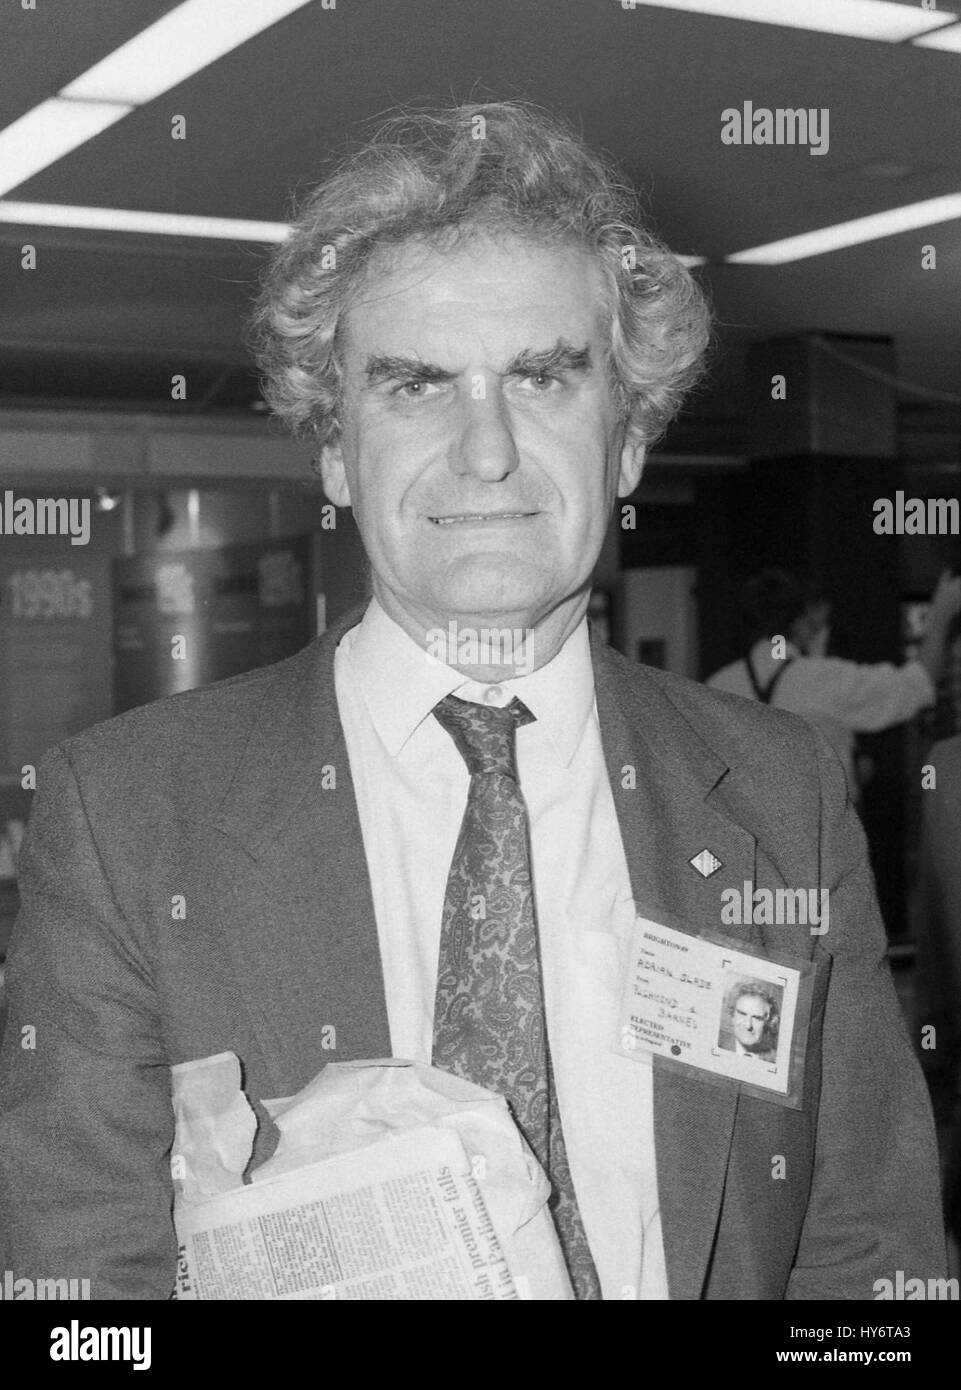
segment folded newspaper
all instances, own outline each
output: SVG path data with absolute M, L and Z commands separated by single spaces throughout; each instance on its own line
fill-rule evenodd
M 365 1300 L 567 1300 L 573 1296 L 547 1203 L 549 1183 L 512 1119 L 503 1098 L 434 1067 L 396 1060 L 328 1064 L 297 1096 L 263 1103 L 280 1134 L 275 1153 L 245 1180 L 258 1120 L 242 1091 L 240 1065 L 234 1053 L 225 1053 L 172 1068 L 176 1132 L 172 1158 L 179 1257 L 176 1299 Z

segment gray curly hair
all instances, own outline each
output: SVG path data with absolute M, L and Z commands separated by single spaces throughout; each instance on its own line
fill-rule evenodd
M 612 166 L 559 119 L 525 102 L 483 102 L 434 111 L 403 112 L 384 123 L 368 142 L 346 156 L 306 201 L 289 239 L 278 247 L 266 272 L 251 325 L 251 341 L 269 405 L 294 434 L 321 446 L 338 435 L 341 394 L 338 327 L 376 249 L 416 238 L 430 242 L 455 240 L 464 232 L 482 228 L 550 240 L 576 241 L 594 251 L 605 278 L 611 322 L 608 368 L 617 411 L 631 436 L 650 444 L 661 435 L 701 372 L 711 324 L 704 296 L 683 264 L 641 225 L 637 198 Z
M 776 994 L 771 988 L 762 983 L 743 979 L 731 992 L 729 996 L 729 1011 L 733 1015 L 740 1000 L 745 997 L 757 997 L 768 1006 L 768 1015 L 767 1024 L 773 1026 L 778 1021 L 779 1007 Z

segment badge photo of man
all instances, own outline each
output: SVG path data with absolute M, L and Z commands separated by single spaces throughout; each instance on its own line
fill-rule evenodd
M 778 1001 L 772 988 L 752 981 L 742 981 L 730 992 L 727 1009 L 722 1017 L 718 1035 L 718 1047 L 736 1054 L 771 1063 L 775 1062 L 777 1057 L 779 1019 L 780 1015 Z
M 839 762 L 821 735 L 799 719 L 631 662 L 593 638 L 586 619 L 591 577 L 617 499 L 635 492 L 648 452 L 698 377 L 710 330 L 704 299 L 688 270 L 646 230 L 623 178 L 560 119 L 519 101 L 401 114 L 349 155 L 311 195 L 266 276 L 255 320 L 256 351 L 275 415 L 313 445 L 330 501 L 352 509 L 368 559 L 373 597 L 289 660 L 137 709 L 74 737 L 46 754 L 20 862 L 21 909 L 8 959 L 9 1017 L 0 1067 L 0 1267 L 89 1277 L 94 1299 L 168 1299 L 178 1255 L 171 1213 L 171 1065 L 233 1050 L 252 1098 L 293 1095 L 328 1061 L 402 1057 L 446 1068 L 502 1094 L 552 1183 L 551 1207 L 577 1299 L 867 1299 L 877 1278 L 945 1273 L 936 1152 L 928 1100 L 895 999 L 864 841 Z M 721 930 L 722 889 L 743 882 L 830 890 L 830 932 L 819 938 L 800 925 L 724 927 L 736 950 L 770 950 L 819 962 L 800 1109 L 756 1098 L 614 1049 L 636 908 L 668 914 L 690 933 Z M 17 1046 L 26 1024 L 37 1029 L 33 1053 Z M 173 894 L 186 900 L 186 918 L 170 920 Z M 785 1155 L 785 1177 L 773 1180 L 770 1155 Z

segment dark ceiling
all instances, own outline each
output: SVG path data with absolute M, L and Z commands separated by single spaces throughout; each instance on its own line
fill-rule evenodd
M 618 0 L 342 0 L 332 10 L 315 1 L 6 194 L 8 198 L 278 221 L 288 214 L 292 197 L 321 176 L 328 156 L 366 120 L 398 102 L 491 96 L 528 98 L 560 111 L 614 155 L 643 189 L 656 228 L 675 250 L 715 259 L 762 242 L 961 189 L 961 55 L 653 9 L 624 10 Z M 0 226 L 0 399 L 89 400 L 164 405 L 173 371 L 193 371 L 197 409 L 245 406 L 255 393 L 243 350 L 243 322 L 265 253 L 257 245 Z M 710 264 L 700 272 L 718 311 L 722 351 L 711 388 L 695 409 L 721 439 L 743 407 L 741 362 L 748 341 L 808 330 L 895 337 L 900 376 L 928 388 L 961 394 L 961 222 L 955 221 L 773 269 Z M 0 125 L 7 125 L 175 5 L 172 0 L 40 0 L 33 12 L 9 2 L 0 18 Z M 757 106 L 829 108 L 830 150 L 819 158 L 804 147 L 729 147 L 720 142 L 721 110 L 749 99 Z M 21 270 L 19 247 L 28 240 L 38 246 L 38 270 Z M 921 246 L 937 248 L 937 270 L 922 270 Z M 173 114 L 186 117 L 187 139 L 171 140 Z

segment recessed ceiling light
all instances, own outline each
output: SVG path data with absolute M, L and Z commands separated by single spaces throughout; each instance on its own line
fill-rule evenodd
M 896 156 L 881 156 L 853 163 L 831 162 L 831 167 L 819 171 L 819 178 L 843 183 L 862 182 L 913 182 L 921 180 L 929 181 L 936 178 L 942 182 L 956 173 L 943 163 L 921 158 L 900 158 Z
M 98 486 L 94 489 L 95 499 L 95 507 L 97 511 L 108 513 L 117 509 L 121 502 L 123 496 L 121 492 L 110 491 L 102 486 Z
M 961 192 L 930 199 L 790 237 L 723 257 L 725 263 L 765 265 L 783 264 L 882 238 L 961 217 Z
M 0 200 L 0 222 L 30 225 L 228 240 L 244 240 L 262 243 L 281 242 L 291 233 L 288 224 L 135 210 Z
M 916 175 L 919 171 L 917 166 L 908 162 L 889 159 L 881 159 L 864 163 L 857 172 L 863 177 L 880 180 L 899 180 Z
M 955 16 L 944 11 L 929 11 L 888 0 L 637 0 L 637 8 L 667 9 L 853 37 L 892 42 L 902 42 L 936 28 Z M 635 7 L 629 0 L 627 8 Z

